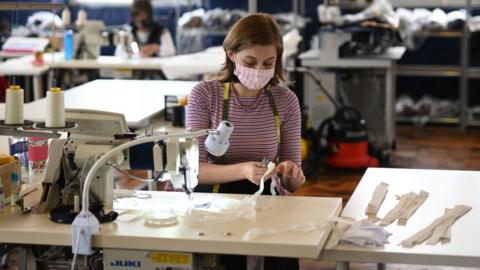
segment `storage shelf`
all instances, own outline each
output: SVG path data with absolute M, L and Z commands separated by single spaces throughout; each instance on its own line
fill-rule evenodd
M 453 117 L 432 117 L 427 120 L 427 124 L 459 124 L 459 118 Z M 396 118 L 396 122 L 399 123 L 413 123 L 417 122 L 413 117 L 409 117 L 397 116 Z
M 480 127 L 480 120 L 468 120 L 467 125 L 469 126 Z
M 397 75 L 406 76 L 413 76 L 444 77 L 459 77 L 461 73 L 461 68 L 458 66 L 436 65 L 397 65 Z M 479 74 L 480 76 L 480 71 Z
M 444 38 L 460 38 L 463 36 L 463 32 L 459 31 L 451 31 L 447 30 L 445 31 L 431 31 L 418 34 L 423 37 Z

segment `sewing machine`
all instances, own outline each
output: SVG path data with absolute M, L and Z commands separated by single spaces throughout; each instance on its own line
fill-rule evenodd
M 104 30 L 105 26 L 102 20 L 86 20 L 82 25 L 78 27 L 78 32 L 76 35 L 76 41 L 78 41 L 75 47 L 77 48 L 75 55 L 75 59 L 97 59 L 99 56 L 101 47 L 104 42 L 102 35 L 102 31 Z
M 49 156 L 45 177 L 42 183 L 24 190 L 20 195 L 23 210 L 34 209 L 38 212 L 47 212 L 59 205 L 70 206 L 67 210 L 71 213 L 75 203 L 75 195 L 81 196 L 81 188 L 84 184 L 84 179 L 94 163 L 103 155 L 115 147 L 129 141 L 141 138 L 129 132 L 124 115 L 108 112 L 73 109 L 66 109 L 66 120 L 77 123 L 78 127 L 70 131 L 68 137 L 55 139 L 50 143 Z M 112 209 L 114 184 L 113 170 L 144 169 L 151 169 L 159 175 L 156 180 L 169 179 L 175 188 L 184 189 L 189 195 L 198 183 L 197 179 L 199 159 L 197 138 L 184 138 L 180 137 L 154 141 L 123 150 L 115 154 L 95 172 L 90 190 L 91 196 L 94 200 L 96 207 L 103 206 L 104 209 Z M 62 217 L 60 222 L 71 223 L 74 217 L 73 213 L 71 218 Z M 161 136 L 163 134 L 151 134 L 142 138 L 144 139 L 153 136 Z
M 97 216 L 101 215 L 101 222 L 113 221 L 115 217 L 104 213 L 104 209 L 113 209 L 113 201 L 114 179 L 113 170 L 124 172 L 129 169 L 144 169 L 153 170 L 158 176 L 154 179 L 144 180 L 151 181 L 170 180 L 174 188 L 184 190 L 190 197 L 194 188 L 198 185 L 199 153 L 197 137 L 209 134 L 205 143 L 208 151 L 215 155 L 223 155 L 228 147 L 228 139 L 233 129 L 233 125 L 229 122 L 222 122 L 217 131 L 206 130 L 198 132 L 188 132 L 176 134 L 154 133 L 142 136 L 129 132 L 124 115 L 109 112 L 73 109 L 66 109 L 66 118 L 68 122 L 75 122 L 78 126 L 69 132 L 68 137 L 53 139 L 50 144 L 48 162 L 44 180 L 23 190 L 20 195 L 22 210 L 26 211 L 32 209 L 36 212 L 43 213 L 50 211 L 51 219 L 61 223 L 71 223 L 79 211 L 79 200 L 74 197 L 82 197 L 81 189 L 90 196 L 84 196 L 93 199 L 89 209 Z M 110 155 L 102 161 L 98 161 L 115 149 L 126 145 L 131 145 Z M 87 172 L 93 171 L 91 185 L 87 190 L 84 186 L 89 185 Z M 84 204 L 88 205 L 88 198 Z

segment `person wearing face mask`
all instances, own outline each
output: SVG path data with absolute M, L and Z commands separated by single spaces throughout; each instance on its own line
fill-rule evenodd
M 139 46 L 141 57 L 152 57 L 159 56 L 161 57 L 175 55 L 176 49 L 171 35 L 168 29 L 155 21 L 153 11 L 153 7 L 149 0 L 135 0 L 131 7 L 131 13 L 132 21 L 130 24 L 133 37 Z
M 229 120 L 235 126 L 230 139 L 230 145 L 224 156 L 218 158 L 207 154 L 203 139 L 199 138 L 200 164 L 198 177 L 199 185 L 195 188 L 195 192 L 209 192 L 251 194 L 258 190 L 260 180 L 267 169 L 262 160 L 266 159 L 275 162 L 276 166 L 265 185 L 263 195 L 269 195 L 271 181 L 276 181 L 276 194 L 287 195 L 300 187 L 306 181 L 301 168 L 300 138 L 301 134 L 301 116 L 298 99 L 292 91 L 278 84 L 284 80 L 282 60 L 283 46 L 282 38 L 277 23 L 269 14 L 257 13 L 243 18 L 232 26 L 223 43 L 226 54 L 226 61 L 218 80 L 204 81 L 195 86 L 190 94 L 186 117 L 186 126 L 195 130 L 216 128 L 222 120 Z M 298 269 L 298 259 L 267 258 L 265 260 L 265 269 Z M 226 269 L 246 269 L 246 256 L 231 256 L 221 255 L 221 260 Z

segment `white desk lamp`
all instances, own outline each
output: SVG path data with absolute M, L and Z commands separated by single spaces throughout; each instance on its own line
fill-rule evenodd
M 233 130 L 233 124 L 228 121 L 222 121 L 216 130 L 209 129 L 192 132 L 158 135 L 157 136 L 145 137 L 124 143 L 108 151 L 99 159 L 95 162 L 87 174 L 83 188 L 82 199 L 82 210 L 77 216 L 72 224 L 72 251 L 76 254 L 90 255 L 92 252 L 92 243 L 91 241 L 92 235 L 98 232 L 100 227 L 98 219 L 89 211 L 89 192 L 92 181 L 98 170 L 110 159 L 120 152 L 134 146 L 146 143 L 167 140 L 171 139 L 175 140 L 182 139 L 190 139 L 207 135 L 208 136 L 205 142 L 207 151 L 213 155 L 220 156 L 225 153 L 229 145 L 228 140 Z M 191 179 L 185 183 L 185 189 L 193 189 L 199 181 L 196 178 L 198 172 L 189 175 L 196 179 Z M 196 160 L 198 163 L 198 151 Z

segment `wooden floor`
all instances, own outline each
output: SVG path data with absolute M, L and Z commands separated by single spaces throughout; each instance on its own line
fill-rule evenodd
M 392 155 L 389 167 L 404 168 L 435 169 L 476 170 L 480 170 L 480 129 L 470 129 L 465 132 L 460 131 L 458 127 L 423 127 L 399 126 L 397 130 L 397 148 Z M 295 194 L 305 196 L 327 196 L 342 197 L 344 204 L 348 201 L 364 171 L 340 171 L 319 168 L 317 172 L 317 176 L 313 179 L 309 179 Z M 301 269 L 305 270 L 318 269 L 334 269 L 334 262 L 321 262 L 310 260 L 301 260 Z M 437 269 L 459 270 L 465 268 L 397 265 L 389 265 L 388 269 L 404 270 Z M 374 264 L 356 264 L 350 269 L 376 269 Z

